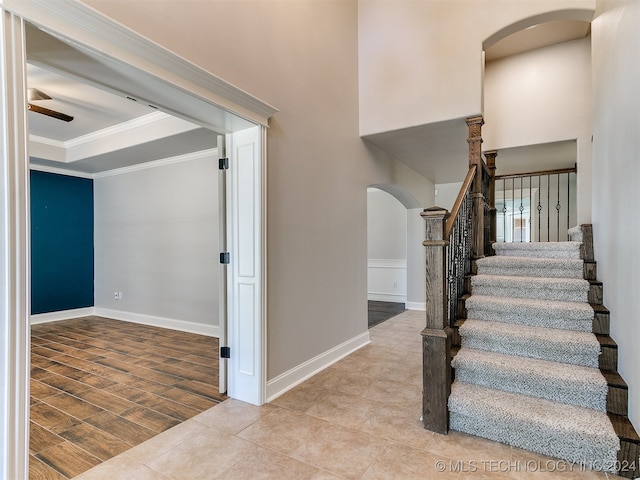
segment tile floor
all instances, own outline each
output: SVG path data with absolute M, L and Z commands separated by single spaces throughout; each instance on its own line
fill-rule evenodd
M 227 396 L 218 394 L 218 339 L 209 337 L 97 317 L 85 318 L 35 325 L 31 332 L 30 480 L 48 479 L 57 480 L 71 478 L 131 448 L 215 405 Z
M 370 329 L 372 344 L 357 351 L 288 392 L 269 404 L 259 407 L 230 399 L 78 476 L 75 480 L 130 480 L 285 479 L 329 480 L 334 479 L 391 480 L 445 478 L 502 479 L 607 479 L 606 474 L 581 470 L 566 463 L 457 432 L 444 436 L 425 431 L 419 421 L 421 398 L 421 349 L 419 333 L 423 324 L 423 313 L 408 311 Z

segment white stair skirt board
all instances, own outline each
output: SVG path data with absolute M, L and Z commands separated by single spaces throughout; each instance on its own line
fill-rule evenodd
M 345 357 L 370 343 L 369 331 L 367 331 L 291 369 L 272 379 L 267 382 L 267 403 L 272 401 L 306 380 L 316 374 Z
M 456 372 L 449 399 L 450 428 L 608 472 L 615 472 L 620 443 L 606 412 L 608 385 L 599 368 L 600 343 L 592 331 L 594 310 L 588 302 L 589 282 L 583 279 L 583 263 L 580 259 L 581 244 L 577 242 L 493 244 L 498 256 L 478 260 L 478 275 L 473 276 L 471 295 L 466 301 L 467 318 L 459 328 L 461 348 L 451 362 Z
M 213 337 L 219 337 L 219 327 L 216 325 L 209 325 L 181 320 L 136 313 L 96 307 L 93 314 L 98 316 L 151 326 L 170 329 Z

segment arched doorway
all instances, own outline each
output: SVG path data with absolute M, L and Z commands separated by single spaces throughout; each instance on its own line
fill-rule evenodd
M 422 244 L 424 233 L 424 223 L 419 214 L 423 207 L 415 197 L 403 188 L 393 185 L 373 185 L 367 188 L 368 276 L 368 299 L 372 308 L 376 307 L 383 313 L 371 315 L 370 327 L 376 323 L 376 319 L 384 318 L 391 314 L 405 309 L 424 310 L 424 248 Z M 374 304 L 370 302 L 381 302 L 384 304 Z

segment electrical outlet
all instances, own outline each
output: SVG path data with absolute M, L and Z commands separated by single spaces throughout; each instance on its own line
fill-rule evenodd
M 393 288 L 396 289 L 397 287 L 397 282 L 395 279 L 393 282 Z
M 123 298 L 122 293 L 122 292 L 117 291 L 115 292 L 114 293 L 114 299 L 117 300 L 121 300 Z

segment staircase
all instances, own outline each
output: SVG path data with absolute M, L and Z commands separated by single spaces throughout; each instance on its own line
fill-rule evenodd
M 452 336 L 452 361 L 454 380 L 448 402 L 451 429 L 479 436 L 591 468 L 634 478 L 640 473 L 638 459 L 640 439 L 627 419 L 627 385 L 617 372 L 617 347 L 609 336 L 608 310 L 602 305 L 602 284 L 596 281 L 596 270 L 589 238 L 584 245 L 580 242 L 534 243 L 502 243 L 493 245 L 496 255 L 476 260 L 477 274 L 471 277 L 471 295 L 465 295 L 461 318 L 455 324 Z

